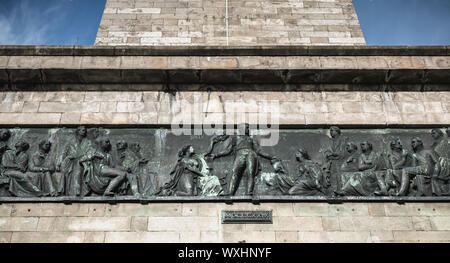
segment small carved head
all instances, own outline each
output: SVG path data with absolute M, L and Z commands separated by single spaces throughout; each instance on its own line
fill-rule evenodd
M 431 130 L 431 134 L 433 138 L 433 139 L 438 140 L 442 138 L 444 134 L 440 129 L 435 128 Z
M 10 138 L 11 134 L 9 130 L 7 129 L 0 129 L 0 140 L 2 141 L 6 141 Z
M 108 152 L 111 150 L 111 144 L 109 138 L 104 136 L 100 136 L 102 137 L 98 137 L 96 141 L 97 143 L 103 151 Z
M 280 172 L 284 173 L 285 171 L 282 161 L 278 159 L 275 159 L 271 160 L 272 167 L 274 168 L 275 172 Z
M 123 140 L 119 140 L 116 144 L 117 151 L 118 150 L 125 150 L 128 146 L 127 142 Z
M 192 145 L 187 145 L 185 146 L 179 151 L 178 156 L 180 157 L 189 156 L 193 154 L 194 154 L 195 151 Z
M 87 136 L 87 130 L 85 126 L 79 126 L 76 131 L 76 133 L 78 136 L 85 137 Z
M 366 152 L 370 153 L 372 151 L 373 147 L 371 143 L 367 141 L 364 141 L 360 143 L 361 149 L 361 151 L 364 153 L 368 153 Z
M 48 140 L 43 140 L 39 142 L 39 148 L 45 152 L 46 153 L 48 153 L 50 151 L 51 147 L 51 142 Z
M 331 126 L 330 129 L 330 136 L 333 138 L 335 138 L 339 136 L 340 134 L 341 136 L 341 131 L 339 127 L 335 126 Z
M 136 142 L 137 143 L 132 143 L 130 144 L 130 148 L 133 152 L 137 153 L 140 152 L 141 148 L 140 144 Z
M 421 139 L 418 137 L 416 137 L 411 140 L 411 145 L 414 150 L 416 150 L 420 148 L 421 147 L 423 147 L 423 143 Z
M 390 141 L 390 146 L 391 150 L 401 150 L 403 149 L 403 145 L 400 139 L 397 139 Z
M 349 154 L 351 154 L 357 151 L 357 145 L 353 142 L 348 142 L 347 144 L 346 142 L 345 149 Z
M 19 140 L 15 143 L 15 147 L 17 151 L 19 151 L 24 152 L 28 150 L 30 145 L 29 144 L 29 143 L 24 140 L 21 139 Z

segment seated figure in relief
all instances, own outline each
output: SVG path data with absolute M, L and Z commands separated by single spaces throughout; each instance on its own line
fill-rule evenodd
M 397 191 L 400 186 L 401 182 L 401 176 L 403 167 L 404 168 L 412 165 L 412 157 L 410 153 L 404 148 L 402 143 L 400 139 L 390 140 L 389 146 L 389 150 L 386 156 L 387 169 L 386 170 L 386 182 L 388 190 L 393 189 Z
M 28 168 L 29 156 L 27 152 L 30 146 L 29 143 L 23 140 L 18 140 L 15 144 L 15 150 L 7 150 L 3 156 L 2 160 L 2 164 L 5 170 L 4 175 L 10 178 L 9 187 L 9 191 L 13 196 L 24 197 L 38 197 L 43 195 L 41 188 L 41 180 L 40 176 L 34 173 L 29 173 Z
M 202 162 L 196 153 L 192 145 L 187 145 L 180 150 L 178 154 L 178 159 L 177 163 L 174 168 L 170 173 L 170 181 L 165 184 L 158 192 L 157 195 L 170 196 L 194 196 L 198 195 L 198 185 L 199 177 L 208 176 L 202 172 Z
M 358 158 L 358 171 L 342 173 L 340 177 L 343 181 L 343 186 L 339 191 L 335 191 L 337 195 L 346 196 L 361 196 L 382 195 L 387 194 L 387 189 L 384 178 L 384 172 L 380 168 L 380 155 L 375 152 L 371 143 L 367 141 L 365 141 L 360 144 L 361 148 L 361 153 Z
M 450 195 L 450 145 L 447 138 L 445 138 L 444 133 L 439 129 L 432 129 L 431 134 L 434 140 L 432 147 L 433 152 L 438 155 L 438 161 L 436 162 L 433 174 L 431 181 L 432 190 L 432 194 L 436 196 Z M 448 128 L 446 133 L 450 132 Z
M 410 185 L 410 181 L 413 180 L 417 189 L 415 195 L 418 196 L 431 196 L 432 192 L 431 185 L 431 178 L 437 175 L 433 173 L 437 172 L 435 166 L 439 161 L 439 157 L 434 151 L 425 149 L 422 140 L 418 137 L 412 138 L 411 145 L 414 152 L 412 166 L 403 168 L 402 171 L 401 183 L 399 191 L 397 192 L 397 196 L 404 196 L 409 194 Z
M 0 129 L 0 160 L 1 162 L 3 156 L 7 150 L 10 150 L 9 145 L 8 147 L 8 142 L 11 135 L 10 131 L 7 129 Z M 7 196 L 10 194 L 8 188 L 9 190 L 9 177 L 5 176 L 4 173 L 5 169 L 1 163 L 0 161 L 0 195 L 4 195 Z
M 39 142 L 37 151 L 32 154 L 29 164 L 29 172 L 34 174 L 36 176 L 41 178 L 41 188 L 43 195 L 48 196 L 57 196 L 63 194 L 64 190 L 64 180 L 62 173 L 55 172 L 55 166 L 53 161 L 49 154 L 52 145 L 49 140 L 43 140 Z
M 302 175 L 298 174 L 293 175 L 287 172 L 281 160 L 277 159 L 272 159 L 271 162 L 273 168 L 275 173 L 275 177 L 274 178 L 273 183 L 268 184 L 273 187 L 279 192 L 284 195 L 289 195 L 289 191 L 295 184 L 296 180 Z
M 347 142 L 345 146 L 345 153 L 346 151 L 345 157 L 340 169 L 343 172 L 353 172 L 358 171 L 358 162 L 359 158 L 358 153 L 358 149 L 357 145 L 353 142 Z
M 109 196 L 113 196 L 117 194 L 119 187 L 127 181 L 127 177 L 128 171 L 122 167 L 115 167 L 110 153 L 111 149 L 111 145 L 110 140 L 106 137 L 101 136 L 96 139 L 96 142 L 98 146 L 96 151 L 81 158 L 80 162 L 85 163 L 86 167 L 87 167 L 84 178 L 86 184 L 89 188 L 90 192 L 100 195 Z M 136 182 L 130 182 L 132 190 L 138 188 L 133 184 Z M 141 197 L 137 191 L 132 194 L 136 197 Z

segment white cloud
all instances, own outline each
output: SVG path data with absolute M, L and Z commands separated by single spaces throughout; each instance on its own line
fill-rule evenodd
M 15 4 L 8 13 L 4 13 L 0 14 L 0 45 L 39 45 L 46 44 L 51 37 L 52 33 L 50 30 L 52 26 L 57 25 L 62 17 L 62 12 L 59 12 L 62 6 L 61 4 L 54 4 L 43 10 L 40 8 L 38 9 L 32 5 L 32 1 L 28 0 L 13 1 L 16 3 Z

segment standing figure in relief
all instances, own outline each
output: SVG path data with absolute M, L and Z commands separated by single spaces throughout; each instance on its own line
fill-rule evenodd
M 331 138 L 331 144 L 330 148 L 329 148 L 324 151 L 325 159 L 328 161 L 330 169 L 330 179 L 331 189 L 334 194 L 337 190 L 341 189 L 343 182 L 341 182 L 340 173 L 340 168 L 342 164 L 345 153 L 345 147 L 347 142 L 347 138 L 342 136 L 340 128 L 336 126 L 331 126 L 329 130 Z
M 425 150 L 422 140 L 417 137 L 412 139 L 411 144 L 414 152 L 413 157 L 413 162 L 412 167 L 407 167 L 402 169 L 402 175 L 400 188 L 398 192 L 397 191 L 397 196 L 404 196 L 408 194 L 411 179 L 414 179 L 416 184 L 417 189 L 416 196 L 430 196 L 432 191 L 431 188 L 431 179 L 435 170 L 435 166 L 439 161 L 439 157 L 434 151 L 430 150 Z
M 244 134 L 233 137 L 232 143 L 232 147 L 230 147 L 224 152 L 216 156 L 212 156 L 212 158 L 216 158 L 220 156 L 225 156 L 229 154 L 234 150 L 235 156 L 231 178 L 228 187 L 228 193 L 225 195 L 235 195 L 241 181 L 244 177 L 246 183 L 245 188 L 245 195 L 253 195 L 255 183 L 255 180 L 260 170 L 258 155 L 269 160 L 276 159 L 276 157 L 268 155 L 261 150 L 258 144 L 250 135 L 250 129 L 249 124 L 244 124 Z
M 148 165 L 149 160 L 147 158 L 143 157 L 141 151 L 141 147 L 139 143 L 130 143 L 130 149 L 134 156 L 133 160 L 135 164 L 134 167 L 136 168 L 132 170 L 132 173 L 137 175 L 138 179 L 138 186 L 139 192 L 143 195 L 149 195 L 153 194 L 152 191 L 153 182 L 152 181 L 152 175 L 149 170 Z
M 83 126 L 79 126 L 76 130 L 74 139 L 68 143 L 66 148 L 62 155 L 62 163 L 58 165 L 59 170 L 64 174 L 65 188 L 65 196 L 82 196 L 86 195 L 89 190 L 83 182 L 83 175 L 86 169 L 85 163 L 81 161 L 84 157 L 91 155 L 95 150 L 91 142 L 87 137 L 87 129 Z
M 2 160 L 2 164 L 5 170 L 4 174 L 10 178 L 9 191 L 13 196 L 24 197 L 39 197 L 43 195 L 41 189 L 41 180 L 40 176 L 34 173 L 27 173 L 28 169 L 29 156 L 27 152 L 30 146 L 26 141 L 22 140 L 18 140 L 15 145 L 15 150 L 8 150 L 3 156 Z

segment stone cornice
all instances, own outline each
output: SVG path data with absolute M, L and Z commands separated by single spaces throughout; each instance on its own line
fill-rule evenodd
M 0 56 L 450 56 L 450 46 L 247 46 L 146 46 L 0 46 Z
M 254 47 L 135 47 L 35 46 L 2 46 L 0 50 L 0 90 L 55 90 L 54 84 L 117 84 L 116 90 L 121 90 L 120 85 L 129 84 L 274 84 L 282 86 L 288 84 L 305 84 L 398 85 L 411 84 L 428 85 L 441 84 L 436 89 L 449 90 L 450 80 L 450 59 L 448 46 L 416 47 L 369 47 L 365 46 L 313 47 L 304 46 Z M 85 90 L 82 85 L 74 90 Z

